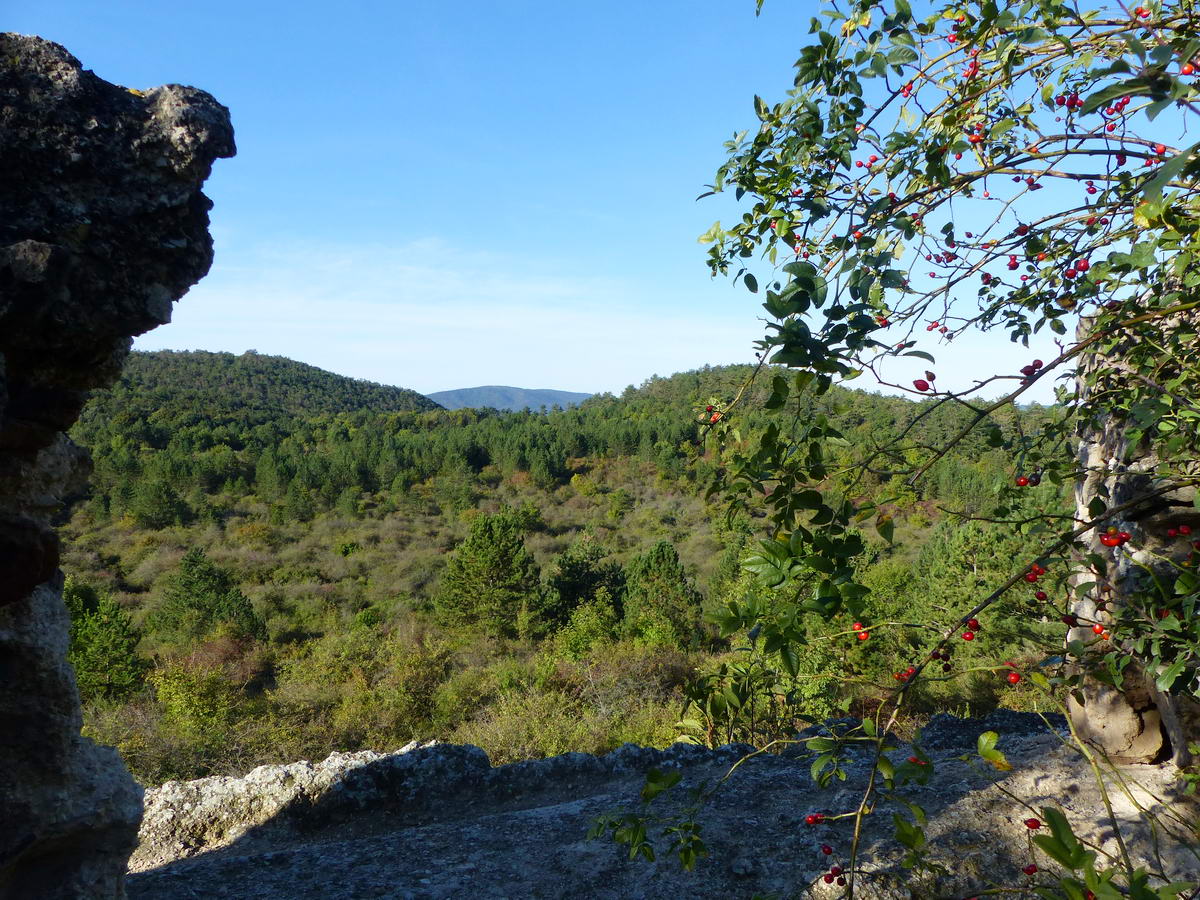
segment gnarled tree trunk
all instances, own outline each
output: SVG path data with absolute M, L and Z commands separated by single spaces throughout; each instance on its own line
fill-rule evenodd
M 1086 423 L 1081 427 L 1078 459 L 1085 476 L 1076 485 L 1076 517 L 1083 522 L 1092 518 L 1088 508 L 1097 497 L 1110 508 L 1122 507 L 1124 511 L 1083 537 L 1089 551 L 1110 560 L 1107 577 L 1101 579 L 1086 566 L 1072 574 L 1072 611 L 1081 618 L 1104 621 L 1108 611 L 1119 609 L 1150 579 L 1143 566 L 1164 574 L 1170 567 L 1164 559 L 1186 559 L 1191 543 L 1167 539 L 1167 531 L 1186 524 L 1200 538 L 1200 510 L 1195 505 L 1196 487 L 1190 486 L 1164 492 L 1166 485 L 1160 473 L 1160 461 L 1146 441 L 1131 442 L 1125 423 L 1115 417 Z M 1151 676 L 1131 664 L 1121 690 L 1093 681 L 1083 687 L 1084 702 L 1069 701 L 1073 722 L 1081 735 L 1117 761 L 1146 762 L 1170 758 L 1182 766 L 1191 760 L 1187 743 L 1200 740 L 1200 704 L 1159 692 Z M 1088 373 L 1102 366 L 1123 369 L 1119 357 L 1093 354 L 1086 359 L 1080 370 L 1081 388 Z M 1132 541 L 1120 548 L 1104 548 L 1099 538 L 1109 524 L 1132 534 Z M 1096 637 L 1089 625 L 1079 625 L 1068 632 L 1068 640 L 1090 641 Z M 1079 328 L 1079 339 L 1086 338 L 1090 324 L 1086 319 Z M 1119 644 L 1122 636 L 1116 633 L 1112 639 Z

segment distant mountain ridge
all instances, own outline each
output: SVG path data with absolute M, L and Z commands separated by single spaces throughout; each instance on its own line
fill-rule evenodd
M 518 387 L 490 385 L 430 393 L 426 396 L 448 409 L 473 408 L 492 408 L 500 410 L 521 410 L 527 408 L 536 410 L 542 407 L 550 408 L 556 405 L 564 408 L 580 404 L 594 394 L 548 389 L 527 389 Z

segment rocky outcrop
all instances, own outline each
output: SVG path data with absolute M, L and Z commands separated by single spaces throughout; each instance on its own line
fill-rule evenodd
M 147 790 L 145 819 L 129 885 L 131 900 L 181 900 L 198 896 L 244 900 L 368 898 L 555 898 L 804 897 L 838 897 L 843 889 L 822 879 L 832 864 L 845 866 L 853 820 L 806 825 L 809 812 L 848 812 L 857 807 L 870 767 L 870 754 L 852 750 L 843 765 L 848 779 L 821 791 L 810 778 L 811 751 L 758 756 L 737 768 L 697 817 L 710 852 L 690 874 L 669 857 L 660 826 L 650 828 L 661 855 L 657 864 L 630 860 L 627 848 L 585 837 L 596 816 L 641 808 L 638 796 L 649 768 L 681 772 L 682 784 L 654 801 L 655 812 L 668 816 L 686 802 L 685 788 L 718 782 L 748 747 L 733 746 L 714 751 L 681 744 L 663 751 L 627 745 L 603 757 L 575 754 L 493 768 L 478 747 L 412 744 L 391 754 L 335 754 L 323 762 L 260 767 L 243 778 L 210 778 Z M 1080 837 L 1116 858 L 1119 847 L 1090 768 L 1064 741 L 1061 718 L 1049 732 L 1037 715 L 1002 712 L 981 721 L 937 715 L 925 730 L 920 744 L 934 762 L 927 785 L 907 784 L 901 793 L 927 813 L 931 870 L 905 868 L 889 805 L 865 819 L 858 896 L 881 900 L 967 896 L 990 887 L 1011 886 L 1022 897 L 1035 881 L 1020 870 L 1033 861 L 1046 871 L 1056 866 L 1031 848 L 1023 820 L 1041 805 L 1055 805 L 1067 815 Z M 1200 879 L 1191 830 L 1198 809 L 1184 797 L 1171 766 L 1131 766 L 1120 769 L 1121 789 L 1108 786 L 1130 857 L 1163 878 Z M 1003 774 L 982 765 L 974 753 L 976 735 L 994 729 L 1013 769 Z M 1138 805 L 1160 817 L 1158 833 L 1151 831 Z M 899 764 L 912 750 L 901 744 L 889 756 Z M 1032 805 L 1014 802 L 1000 787 Z
M 89 390 L 115 381 L 134 336 L 170 320 L 171 305 L 208 271 L 213 255 L 207 228 L 210 202 L 199 190 L 215 158 L 234 155 L 229 112 L 204 91 L 173 85 L 138 92 L 109 84 L 83 68 L 63 47 L 36 37 L 0 33 L 0 736 L 0 898 L 118 897 L 126 859 L 134 845 L 142 795 L 114 751 L 80 738 L 81 716 L 74 676 L 66 660 L 69 621 L 63 604 L 53 517 L 86 483 L 88 460 L 63 434 L 76 419 Z

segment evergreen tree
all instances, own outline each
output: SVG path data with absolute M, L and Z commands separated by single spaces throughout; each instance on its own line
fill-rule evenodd
M 599 591 L 603 590 L 619 618 L 622 614 L 626 576 L 620 564 L 613 560 L 606 560 L 607 550 L 586 537 L 574 543 L 554 559 L 554 570 L 547 580 L 547 593 L 544 610 L 545 619 L 555 624 L 563 624 L 569 619 L 576 608 L 595 599 Z
M 539 568 L 524 546 L 521 530 L 513 516 L 503 514 L 483 515 L 475 520 L 467 537 L 456 549 L 445 570 L 435 601 L 437 612 L 447 622 L 458 624 L 479 624 L 492 634 L 511 636 L 518 632 L 518 621 L 539 609 Z
M 190 511 L 173 487 L 165 480 L 156 477 L 139 481 L 133 488 L 129 506 L 129 510 L 138 526 L 151 529 L 161 529 L 177 524 L 184 524 L 190 517 Z
M 135 652 L 142 635 L 111 595 L 98 592 L 90 586 L 68 576 L 63 589 L 63 598 L 71 616 L 70 640 L 68 659 L 74 669 L 81 698 L 85 701 L 122 699 L 136 692 L 142 687 L 149 663 Z
M 675 547 L 669 541 L 660 541 L 644 553 L 634 558 L 626 569 L 626 588 L 624 614 L 624 629 L 630 636 L 650 644 L 688 647 L 695 644 L 699 636 L 700 616 L 702 597 L 687 578 Z
M 212 563 L 201 549 L 195 547 L 182 558 L 178 573 L 170 579 L 161 605 L 151 618 L 154 630 L 175 641 L 204 639 L 219 625 L 226 625 L 235 637 L 250 639 L 266 639 L 265 625 L 254 611 L 248 598 L 237 588 L 228 572 Z

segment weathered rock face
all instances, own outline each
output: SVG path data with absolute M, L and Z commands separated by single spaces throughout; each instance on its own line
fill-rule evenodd
M 1083 522 L 1091 518 L 1087 508 L 1097 497 L 1110 507 L 1129 507 L 1109 523 L 1134 535 L 1130 545 L 1114 551 L 1101 547 L 1099 529 L 1087 533 L 1083 539 L 1090 553 L 1113 559 L 1106 584 L 1081 591 L 1080 585 L 1095 583 L 1095 574 L 1083 569 L 1071 578 L 1076 590 L 1071 606 L 1074 613 L 1091 621 L 1104 617 L 1097 600 L 1114 610 L 1126 604 L 1132 592 L 1147 583 L 1146 569 L 1168 576 L 1172 557 L 1178 562 L 1187 557 L 1187 542 L 1169 542 L 1165 537 L 1168 530 L 1185 524 L 1200 535 L 1200 510 L 1195 506 L 1196 490 L 1193 486 L 1164 492 L 1164 483 L 1156 474 L 1162 463 L 1145 442 L 1132 443 L 1123 424 L 1114 418 L 1087 425 L 1081 434 L 1078 456 L 1081 469 L 1088 474 L 1076 485 L 1076 517 Z M 1070 698 L 1071 717 L 1080 734 L 1117 760 L 1146 762 L 1168 754 L 1181 766 L 1191 761 L 1188 744 L 1200 739 L 1200 706 L 1185 699 L 1169 697 L 1156 689 L 1153 678 L 1130 668 L 1123 691 L 1097 682 L 1085 686 L 1083 705 Z M 1083 366 L 1081 378 L 1097 366 L 1120 367 L 1120 358 L 1092 357 Z M 1091 641 L 1094 636 L 1090 628 L 1081 626 L 1069 630 L 1068 640 Z M 1082 322 L 1078 337 L 1086 337 L 1090 322 Z
M 63 47 L 36 37 L 0 33 L 0 773 L 0 898 L 118 897 L 141 811 L 141 794 L 115 753 L 80 737 L 81 716 L 74 676 L 65 660 L 69 622 L 61 597 L 57 541 L 50 520 L 85 485 L 89 461 L 65 436 L 91 389 L 114 382 L 134 336 L 170 320 L 171 304 L 206 273 L 212 261 L 207 199 L 199 190 L 215 158 L 234 155 L 229 112 L 204 91 L 173 85 L 137 93 L 108 83 L 85 70 Z
M 759 756 L 740 766 L 697 816 L 710 854 L 689 874 L 665 853 L 670 841 L 653 825 L 649 832 L 662 854 L 658 865 L 629 859 L 628 848 L 585 836 L 596 816 L 640 809 L 638 794 L 649 768 L 680 772 L 683 785 L 654 801 L 653 812 L 670 817 L 686 799 L 685 788 L 718 781 L 748 747 L 736 746 L 714 751 L 682 744 L 663 751 L 627 745 L 603 757 L 576 754 L 491 768 L 483 751 L 467 746 L 414 744 L 392 753 L 335 754 L 323 762 L 260 767 L 243 778 L 209 778 L 147 790 L 146 815 L 128 889 L 132 900 L 188 900 L 197 896 L 235 900 L 328 900 L 332 898 L 605 898 L 754 897 L 841 897 L 844 890 L 821 877 L 835 864 L 846 866 L 853 824 L 848 818 L 810 827 L 803 819 L 809 811 L 846 812 L 858 806 L 870 766 L 870 753 L 852 750 L 844 766 L 848 778 L 820 791 L 810 777 L 811 752 Z M 929 858 L 941 872 L 906 869 L 888 806 L 865 818 L 857 896 L 881 900 L 967 896 L 1005 884 L 1019 891 L 1031 883 L 1020 869 L 1032 861 L 1049 870 L 1054 864 L 1031 849 L 1024 821 L 1032 812 L 994 787 L 991 780 L 1034 806 L 1055 805 L 1067 815 L 1080 838 L 1100 849 L 1111 866 L 1119 847 L 1087 763 L 1055 734 L 1034 715 L 1003 711 L 980 721 L 938 715 L 925 730 L 921 746 L 934 762 L 928 785 L 907 784 L 902 793 L 928 813 Z M 1200 879 L 1200 866 L 1193 855 L 1196 802 L 1178 798 L 1177 772 L 1171 766 L 1131 766 L 1121 771 L 1128 792 L 1112 790 L 1112 800 L 1130 856 L 1162 878 Z M 973 752 L 979 732 L 997 729 L 1012 772 L 982 771 L 955 758 Z M 1162 818 L 1159 832 L 1150 831 L 1137 804 Z M 889 756 L 898 763 L 912 751 L 902 745 Z

